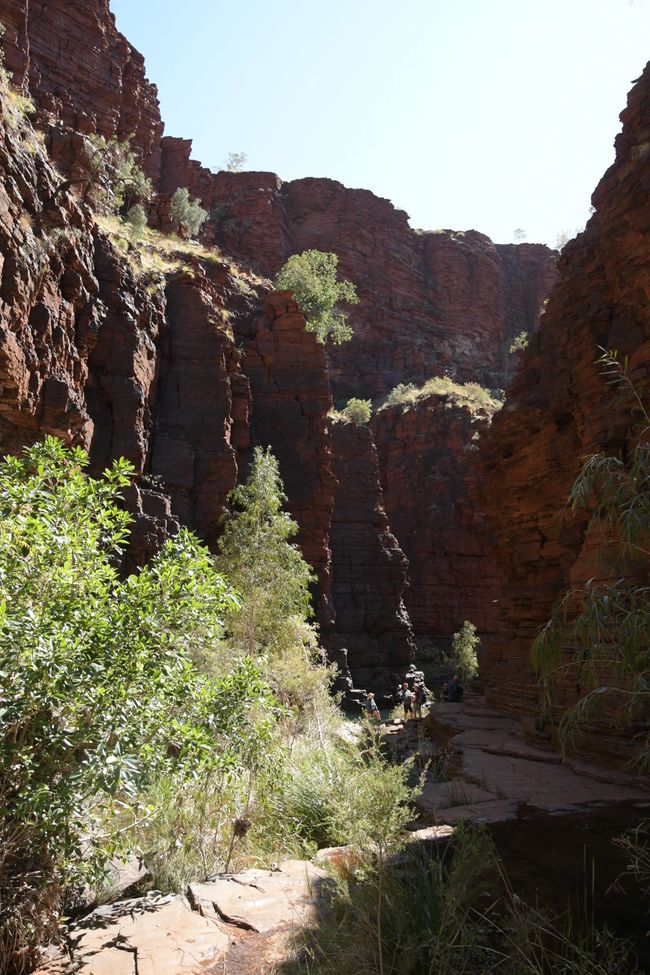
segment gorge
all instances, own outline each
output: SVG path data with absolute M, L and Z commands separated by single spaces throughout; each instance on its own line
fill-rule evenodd
M 133 465 L 134 477 L 121 496 L 134 521 L 121 572 L 136 572 L 186 527 L 216 553 L 231 493 L 254 469 L 255 448 L 270 447 L 277 461 L 300 551 L 313 572 L 312 595 L 319 640 L 338 673 L 336 687 L 350 703 L 370 689 L 386 705 L 411 664 L 437 663 L 440 676 L 449 668 L 453 634 L 469 619 L 481 635 L 477 699 L 457 726 L 453 714 L 426 726 L 441 755 L 453 739 L 466 767 L 492 753 L 539 765 L 546 772 L 564 762 L 558 730 L 564 713 L 585 693 L 586 679 L 572 671 L 550 703 L 543 701 L 530 647 L 566 591 L 610 580 L 616 569 L 603 558 L 603 531 L 589 522 L 590 507 L 569 512 L 566 502 L 585 459 L 598 452 L 625 460 L 639 439 L 637 416 L 612 390 L 598 360 L 604 350 L 615 350 L 646 407 L 650 365 L 650 64 L 630 91 L 614 163 L 595 190 L 590 223 L 558 253 L 540 243 L 495 244 L 477 230 L 414 230 L 406 213 L 370 192 L 321 177 L 285 182 L 275 173 L 212 171 L 193 158 L 190 139 L 164 135 L 155 86 L 146 77 L 144 59 L 118 30 L 108 0 L 0 0 L 4 73 L 0 132 L 0 454 L 17 454 L 49 435 L 87 451 L 95 478 L 122 456 Z M 636 771 L 647 750 L 647 705 L 629 719 L 616 707 L 592 715 L 571 742 L 567 794 L 575 787 L 587 807 L 620 801 L 642 805 L 648 777 Z M 346 344 L 319 343 L 292 293 L 275 289 L 272 281 L 291 255 L 312 249 L 336 253 L 341 276 L 355 284 L 360 302 L 348 311 L 354 337 Z M 147 232 L 137 241 L 115 215 L 96 214 L 90 204 L 86 140 L 92 135 L 129 142 L 154 188 Z M 209 215 L 196 242 L 171 236 L 170 199 L 184 186 Z M 539 795 L 522 800 L 517 787 L 498 796 L 508 807 L 504 822 L 527 819 L 527 805 L 553 815 Z M 372 401 L 370 423 L 356 423 L 341 412 L 352 396 Z M 469 781 L 477 803 L 496 801 L 477 770 Z M 445 807 L 435 786 L 423 815 Z M 398 748 L 425 753 L 397 728 Z M 243 838 L 250 827 L 246 813 L 231 813 Z M 523 350 L 513 352 L 513 341 L 524 333 Z M 645 584 L 647 561 L 637 571 Z

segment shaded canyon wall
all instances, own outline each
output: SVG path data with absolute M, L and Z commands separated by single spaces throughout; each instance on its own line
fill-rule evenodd
M 500 633 L 483 662 L 483 674 L 494 704 L 534 715 L 539 709 L 539 689 L 530 662 L 531 641 L 548 618 L 556 599 L 568 589 L 607 574 L 607 566 L 597 558 L 597 540 L 586 529 L 586 515 L 572 516 L 564 504 L 583 460 L 597 451 L 622 457 L 634 440 L 636 418 L 613 392 L 596 361 L 602 349 L 617 349 L 620 357 L 628 356 L 631 379 L 647 392 L 650 373 L 650 64 L 630 93 L 622 118 L 623 130 L 616 140 L 616 159 L 591 197 L 595 210 L 585 230 L 563 250 L 558 280 L 537 333 L 533 336 L 507 397 L 482 446 L 484 501 L 506 577 L 499 620 Z M 619 761 L 635 752 L 634 727 L 623 732 L 606 716 L 583 736 L 579 745 L 586 753 Z M 576 683 L 568 679 L 556 693 L 556 714 L 576 700 Z

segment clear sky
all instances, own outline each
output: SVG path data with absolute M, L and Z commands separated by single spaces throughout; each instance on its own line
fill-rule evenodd
M 409 213 L 413 227 L 481 230 L 498 242 L 512 241 L 514 228 L 524 228 L 527 240 L 555 244 L 558 233 L 579 230 L 587 220 L 591 193 L 613 158 L 613 142 L 629 88 L 650 58 L 650 0 L 323 0 L 110 0 L 119 28 L 146 57 L 148 78 L 158 86 L 166 134 L 194 138 L 194 156 L 210 167 L 220 166 L 230 151 L 246 151 L 248 169 L 275 171 L 285 180 L 309 176 L 328 176 L 388 198 Z

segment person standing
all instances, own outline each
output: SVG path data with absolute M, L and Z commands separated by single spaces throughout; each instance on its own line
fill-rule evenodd
M 381 723 L 381 715 L 377 704 L 373 692 L 368 692 L 366 701 L 364 707 L 366 718 L 371 721 L 374 720 Z
M 402 696 L 404 711 L 404 719 L 407 720 L 412 714 L 413 693 L 410 689 L 407 682 L 404 682 L 402 689 Z

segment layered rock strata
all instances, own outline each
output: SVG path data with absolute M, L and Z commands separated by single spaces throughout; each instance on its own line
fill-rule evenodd
M 496 602 L 499 592 L 497 570 L 477 494 L 479 475 L 476 463 L 479 437 L 487 430 L 493 409 L 475 405 L 461 405 L 450 395 L 432 394 L 413 401 L 384 407 L 373 416 L 372 430 L 377 447 L 385 507 L 391 528 L 408 560 L 410 585 L 405 594 L 405 602 L 421 653 L 450 650 L 451 636 L 468 620 L 476 625 L 484 639 L 494 631 Z
M 485 504 L 507 580 L 501 602 L 500 633 L 484 659 L 482 668 L 490 699 L 500 707 L 535 714 L 540 696 L 530 661 L 531 642 L 549 616 L 557 598 L 568 589 L 608 575 L 608 568 L 597 556 L 598 542 L 586 529 L 586 516 L 572 516 L 565 506 L 569 491 L 584 459 L 598 451 L 622 457 L 638 433 L 635 414 L 613 392 L 596 361 L 602 348 L 617 349 L 620 357 L 628 356 L 631 379 L 644 391 L 650 376 L 650 236 L 650 209 L 648 149 L 650 145 L 650 64 L 630 93 L 626 110 L 622 113 L 623 131 L 616 139 L 616 159 L 591 198 L 596 209 L 585 231 L 565 248 L 559 267 L 559 280 L 551 296 L 540 327 L 526 351 L 503 410 L 495 419 L 482 450 Z M 633 729 L 623 731 L 607 718 L 582 739 L 581 747 L 601 759 L 607 756 L 618 761 L 634 752 Z M 561 687 L 556 701 L 558 714 L 575 700 L 577 688 L 572 681 Z
M 191 140 L 164 138 L 160 190 L 169 195 L 179 186 L 188 185 L 201 199 L 213 218 L 207 232 L 226 251 L 272 278 L 291 254 L 314 248 L 338 254 L 341 274 L 356 284 L 361 301 L 349 313 L 356 334 L 346 347 L 327 347 L 333 394 L 338 403 L 354 396 L 380 398 L 401 382 L 420 382 L 447 371 L 462 380 L 476 380 L 490 387 L 503 387 L 514 366 L 508 348 L 517 334 L 534 328 L 555 276 L 555 252 L 541 244 L 497 245 L 476 231 L 415 231 L 409 226 L 407 214 L 366 190 L 349 189 L 334 180 L 308 178 L 285 183 L 272 173 L 211 173 L 190 158 Z
M 129 138 L 141 157 L 148 175 L 157 178 L 160 170 L 160 142 L 163 130 L 156 89 L 145 77 L 144 59 L 117 30 L 108 0 L 0 0 L 0 21 L 5 27 L 4 47 L 6 68 L 11 72 L 15 84 L 29 91 L 36 103 L 43 123 L 47 118 L 68 133 L 99 133 L 109 138 L 115 135 L 121 140 Z
M 48 431 L 89 447 L 94 471 L 123 453 L 142 479 L 128 500 L 137 518 L 130 558 L 139 564 L 182 521 L 214 543 L 229 491 L 246 473 L 253 445 L 271 445 L 279 458 L 291 510 L 300 524 L 300 545 L 319 576 L 316 597 L 321 631 L 332 652 L 347 648 L 372 669 L 403 653 L 409 638 L 400 603 L 400 558 L 374 505 L 381 492 L 369 441 L 362 470 L 367 550 L 382 554 L 389 566 L 384 623 L 379 624 L 368 607 L 363 634 L 347 626 L 337 635 L 331 588 L 338 570 L 337 600 L 348 607 L 357 597 L 346 555 L 339 569 L 330 554 L 330 525 L 336 488 L 326 414 L 329 407 L 328 375 L 337 402 L 356 394 L 378 399 L 400 382 L 419 382 L 446 369 L 460 377 L 500 386 L 510 367 L 506 350 L 515 334 L 532 328 L 554 272 L 554 254 L 538 245 L 496 246 L 480 233 L 413 232 L 404 213 L 365 190 L 350 190 L 332 180 L 283 181 L 269 173 L 212 173 L 191 159 L 191 141 L 163 138 L 155 87 L 146 80 L 143 59 L 117 30 L 107 0 L 0 0 L 0 20 L 5 24 L 5 62 L 16 84 L 33 95 L 42 136 L 16 125 L 33 143 L 28 152 L 18 144 L 5 151 L 8 193 L 16 198 L 5 231 L 3 290 L 10 322 L 3 341 L 5 395 L 0 422 L 4 450 L 13 450 Z M 338 252 L 342 274 L 356 282 L 361 300 L 351 316 L 357 334 L 349 346 L 324 351 L 304 329 L 304 321 L 285 295 L 264 308 L 268 287 L 225 259 L 178 255 L 163 287 L 142 265 L 134 249 L 118 246 L 96 227 L 90 213 L 65 190 L 65 180 L 81 174 L 85 134 L 130 138 L 159 192 L 153 219 L 167 230 L 167 202 L 177 186 L 188 186 L 211 212 L 203 237 L 267 275 L 273 275 L 291 253 L 312 247 Z M 464 492 L 465 471 L 448 468 L 452 494 Z M 341 485 L 354 464 L 342 445 Z M 469 564 L 457 554 L 451 574 L 457 578 Z M 348 549 L 341 522 L 336 529 L 337 551 Z M 440 629 L 432 615 L 422 625 Z M 50 168 L 44 147 L 62 175 Z
M 236 339 L 242 343 L 244 368 L 250 387 L 252 399 L 250 426 L 251 446 L 271 447 L 278 461 L 288 501 L 286 505 L 299 524 L 298 542 L 305 558 L 317 572 L 318 580 L 315 596 L 317 617 L 324 635 L 328 634 L 335 624 L 331 604 L 331 558 L 329 538 L 335 483 L 331 468 L 331 443 L 328 414 L 332 406 L 323 347 L 305 327 L 304 317 L 289 292 L 273 292 L 268 295 L 264 311 L 253 319 L 243 320 L 235 331 Z M 244 455 L 244 465 L 250 461 L 250 453 Z
M 332 587 L 332 596 L 336 617 L 336 636 L 349 651 L 349 661 L 356 684 L 381 693 L 391 692 L 406 671 L 414 650 L 411 627 L 403 602 L 407 585 L 407 562 L 389 526 L 379 485 L 377 455 L 369 428 L 344 420 L 338 420 L 333 423 L 332 464 L 337 483 L 330 535 L 332 558 L 335 569 Z

